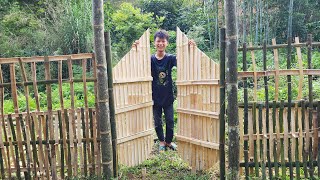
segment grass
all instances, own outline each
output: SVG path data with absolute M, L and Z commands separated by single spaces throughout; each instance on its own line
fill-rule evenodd
M 121 166 L 119 172 L 119 179 L 125 180 L 132 179 L 150 179 L 155 180 L 159 179 L 188 180 L 204 180 L 211 179 L 218 173 L 213 173 L 213 170 L 203 171 L 199 171 L 195 173 L 191 172 L 191 169 L 186 162 L 181 159 L 176 151 L 169 150 L 158 154 L 157 148 L 158 150 L 158 143 L 156 143 L 153 150 L 151 157 L 143 162 L 143 163 L 137 166 L 131 167 Z M 143 176 L 143 170 L 147 173 Z

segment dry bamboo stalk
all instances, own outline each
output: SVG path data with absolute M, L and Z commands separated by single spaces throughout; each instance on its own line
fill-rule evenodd
M 24 86 L 24 91 L 26 99 L 26 108 L 27 112 L 26 121 L 26 128 L 29 128 L 30 109 L 29 100 L 29 91 L 28 86 Z M 30 147 L 31 147 L 29 142 L 28 140 L 26 147 L 27 165 L 28 172 L 29 174 L 31 173 L 30 170 L 31 164 L 30 157 L 32 157 L 31 155 L 31 151 Z M 25 70 L 24 64 L 23 64 L 21 59 L 19 59 L 19 62 L 22 76 L 23 80 L 23 82 L 27 82 L 27 78 Z M 26 133 L 24 128 L 22 130 L 24 131 L 24 138 L 25 140 L 28 139 L 29 141 L 29 134 L 27 131 Z M 21 125 L 22 124 L 24 126 L 22 119 L 23 119 L 22 114 L 20 114 Z M 31 178 L 31 176 L 27 177 L 30 178 Z
M 87 139 L 86 140 L 83 144 L 83 151 L 84 163 L 83 161 L 84 165 L 84 173 L 86 177 L 87 175 L 87 150 L 88 138 L 87 140 L 88 133 L 87 135 L 87 130 L 85 122 L 85 111 L 82 107 L 81 110 L 81 116 L 82 128 L 83 138 Z
M 1 110 L 0 108 L 1 114 L 1 126 L 0 128 L 3 128 L 4 137 L 1 133 L 1 140 L 2 143 L 2 139 L 8 142 L 7 131 L 6 131 L 4 115 L 4 91 L 3 87 L 0 87 L 0 104 Z M 7 167 L 8 171 L 9 180 L 11 178 L 11 174 L 10 151 L 8 146 L 7 145 L 6 152 L 7 159 L 4 160 L 5 164 L 4 166 Z M 3 83 L 3 79 L 1 63 L 0 65 L 0 83 Z M 5 149 L 1 148 L 1 151 L 3 155 L 5 154 L 4 150 Z M 5 174 L 3 173 L 2 172 L 3 176 L 1 177 L 5 178 Z M 2 133 L 2 131 L 0 132 Z M 2 145 L 1 146 L 2 148 Z
M 83 137 L 81 138 L 81 111 L 78 110 L 77 113 L 77 140 L 78 152 L 78 156 L 76 157 L 80 156 L 80 166 L 79 164 L 81 174 L 84 174 L 84 168 L 83 170 L 84 162 L 84 155 L 81 153 L 83 152 L 82 149 L 82 143 L 81 139 L 85 137 Z
M 71 121 L 69 121 L 70 133 L 71 134 L 70 139 L 71 142 L 75 142 L 70 145 L 71 149 L 71 153 L 75 155 L 73 155 L 72 154 L 71 159 L 73 166 L 73 176 L 77 176 L 77 172 L 78 162 L 77 164 L 78 158 L 77 160 L 78 154 L 77 149 L 77 145 L 76 141 L 73 140 L 77 138 L 76 134 L 75 119 L 75 103 L 74 92 L 73 73 L 72 63 L 71 59 L 68 59 L 67 61 L 68 65 L 68 69 L 70 85 L 71 104 L 71 108 L 70 117 Z
M 16 173 L 17 178 L 20 179 L 21 179 L 20 168 L 19 150 L 18 145 L 15 145 L 15 166 L 17 170 Z M 9 115 L 8 119 L 9 123 L 8 126 L 10 127 L 13 141 L 16 141 L 17 137 L 16 139 L 16 133 L 14 127 L 12 118 L 10 114 Z
M 279 62 L 278 49 L 273 49 L 274 53 L 274 63 L 276 71 L 275 78 L 275 100 L 278 101 L 279 93 Z M 272 39 L 272 44 L 275 45 L 276 45 L 276 39 Z
M 249 51 L 251 52 L 251 56 L 253 69 L 254 75 L 254 93 L 253 97 L 255 102 L 257 102 L 257 87 L 258 83 L 257 74 L 256 64 L 254 51 L 253 50 Z M 252 42 L 251 43 L 250 41 L 249 46 L 252 47 Z
M 31 64 L 32 79 L 33 85 L 33 89 L 36 103 L 36 107 L 37 111 L 40 111 L 40 107 L 39 98 L 37 85 L 36 72 L 36 63 L 34 62 L 32 63 Z
M 96 101 L 95 105 L 96 111 L 97 112 L 99 111 L 98 100 L 98 86 L 96 80 L 94 83 L 95 103 Z M 100 148 L 98 148 L 98 152 L 97 159 L 98 159 L 97 164 L 98 167 L 97 174 L 99 177 L 101 174 L 101 153 Z M 97 79 L 97 63 L 94 57 L 93 56 L 92 62 L 93 60 L 93 70 L 94 78 Z M 96 115 L 96 121 L 97 129 L 99 129 L 100 129 L 100 123 Z M 101 139 L 99 138 L 101 137 L 100 135 L 100 131 L 98 130 L 97 133 L 97 138 Z M 98 142 L 97 146 L 100 147 L 101 142 Z
M 50 152 L 49 143 L 47 143 L 49 141 L 48 136 L 49 132 L 48 134 L 48 123 L 47 118 L 46 118 L 43 116 L 41 116 L 41 123 L 40 121 L 42 129 L 41 130 L 43 134 L 43 141 L 46 142 L 45 144 L 44 151 L 44 159 L 45 171 L 45 175 L 48 180 L 50 177 L 50 163 L 49 160 L 50 162 L 50 157 L 49 150 Z M 40 127 L 39 128 L 40 130 Z
M 36 115 L 32 113 L 34 126 L 34 134 L 36 134 L 37 139 L 39 142 L 38 147 L 38 151 L 39 169 L 39 176 L 40 178 L 44 178 L 44 173 L 45 175 L 44 168 L 45 168 L 44 155 L 42 143 L 42 135 L 41 130 L 42 132 L 41 125 L 41 116 L 36 116 Z M 36 151 L 36 147 L 35 149 L 32 151 Z

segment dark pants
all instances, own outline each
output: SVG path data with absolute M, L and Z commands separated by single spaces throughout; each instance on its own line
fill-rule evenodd
M 172 142 L 174 129 L 174 119 L 173 108 L 173 104 L 170 105 L 165 107 L 154 105 L 153 108 L 154 123 L 156 132 L 159 140 L 161 141 L 165 141 L 165 142 L 170 144 Z M 164 139 L 162 115 L 163 110 L 164 111 L 166 126 L 166 135 Z

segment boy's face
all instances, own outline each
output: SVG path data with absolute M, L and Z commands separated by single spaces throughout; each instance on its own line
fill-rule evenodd
M 155 41 L 154 42 L 155 47 L 158 52 L 164 52 L 167 46 L 168 46 L 168 42 L 166 38 L 162 38 L 156 37 Z

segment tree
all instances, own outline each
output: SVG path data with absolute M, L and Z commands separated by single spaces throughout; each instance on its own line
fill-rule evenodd
M 239 153 L 240 149 L 239 142 L 239 129 L 238 106 L 238 98 L 237 79 L 238 81 L 237 74 L 237 41 L 238 43 L 237 34 L 237 28 L 236 5 L 235 0 L 226 0 L 225 3 L 226 30 L 227 48 L 226 55 L 227 73 L 226 90 L 227 88 L 228 101 L 227 114 L 229 123 L 228 124 L 228 135 L 229 141 L 228 145 L 229 149 L 228 155 L 229 169 L 228 179 L 236 180 L 239 179 Z
M 111 15 L 112 25 L 112 34 L 113 42 L 117 42 L 112 44 L 115 51 L 119 53 L 115 58 L 119 59 L 124 56 L 131 46 L 134 41 L 139 38 L 146 29 L 150 28 L 154 28 L 159 27 L 155 23 L 152 18 L 153 14 L 151 13 L 141 13 L 141 9 L 133 7 L 133 5 L 129 3 L 121 3 L 120 8 Z M 158 22 L 162 22 L 164 18 L 158 18 Z

